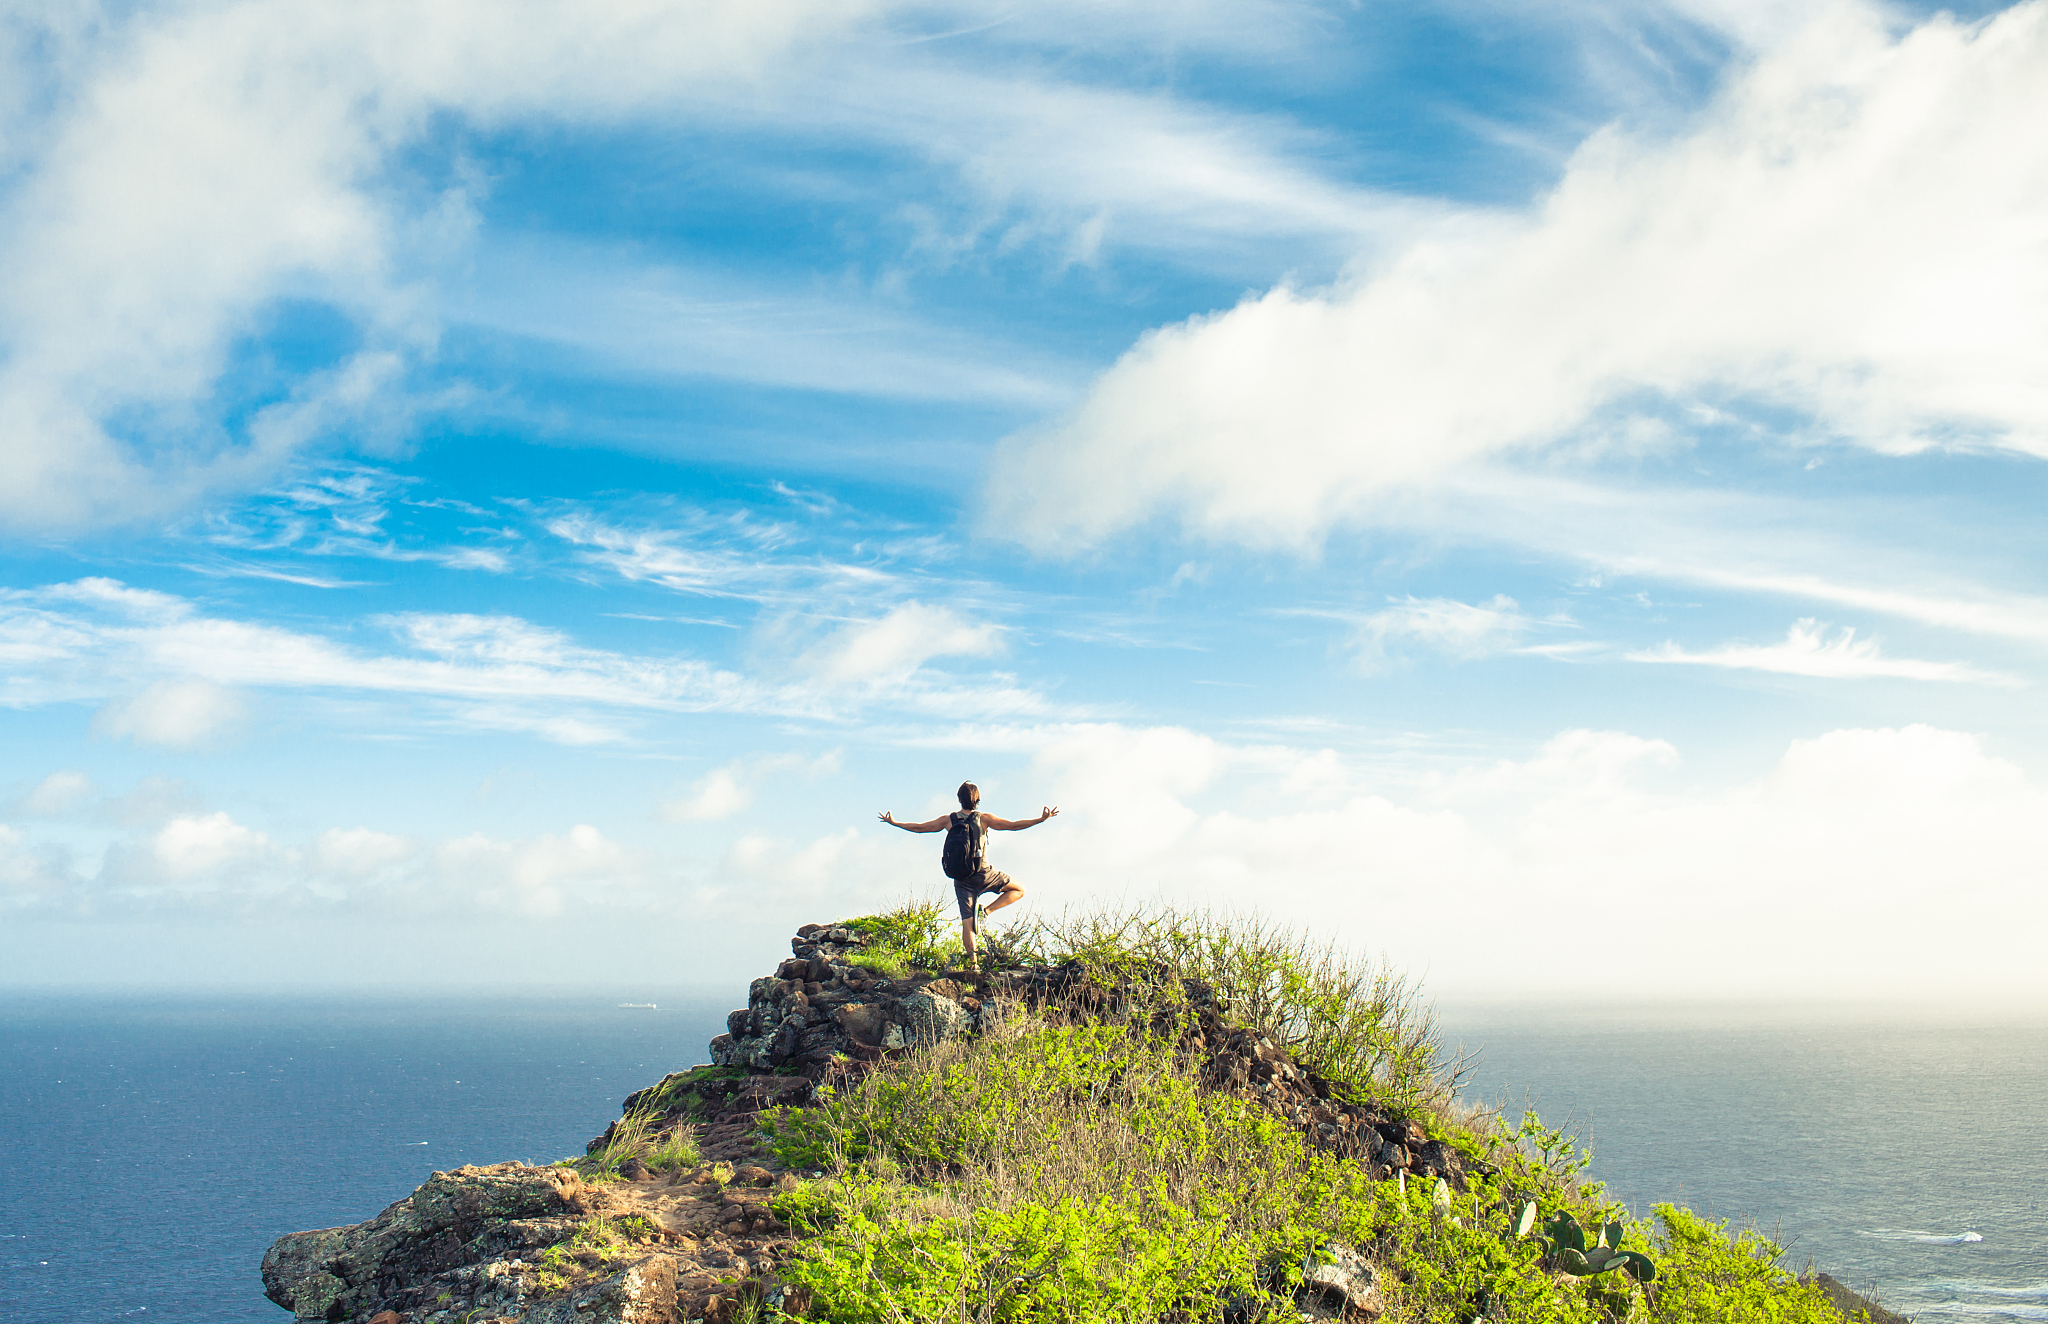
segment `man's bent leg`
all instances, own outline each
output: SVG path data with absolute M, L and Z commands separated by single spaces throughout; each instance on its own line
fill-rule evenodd
M 986 910 L 992 912 L 1021 900 L 1025 890 L 1007 875 L 999 872 L 991 872 L 984 884 L 985 890 L 999 893 L 996 899 L 987 905 Z

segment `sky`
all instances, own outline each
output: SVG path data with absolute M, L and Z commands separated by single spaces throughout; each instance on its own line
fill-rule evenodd
M 354 989 L 727 985 L 767 970 L 793 927 L 940 894 L 937 845 L 875 821 L 942 814 L 965 777 L 999 816 L 1061 815 L 994 845 L 1034 912 L 1161 903 L 1263 914 L 1404 970 L 1438 999 L 1808 1000 L 2048 1007 L 2048 709 L 2038 682 L 2048 646 L 2048 0 L 1951 10 L 1865 3 L 1149 0 L 1006 3 L 298 0 L 26 3 L 0 22 L 0 984 Z

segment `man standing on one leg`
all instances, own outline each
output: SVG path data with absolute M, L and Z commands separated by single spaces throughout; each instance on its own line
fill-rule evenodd
M 1009 821 L 978 811 L 979 789 L 973 782 L 963 782 L 956 792 L 962 809 L 946 816 L 918 824 L 896 822 L 889 810 L 878 815 L 882 821 L 907 831 L 922 833 L 947 831 L 947 838 L 942 854 L 942 866 L 954 882 L 961 920 L 963 945 L 970 970 L 977 967 L 976 926 L 978 915 L 998 910 L 1021 899 L 1025 890 L 1007 875 L 990 867 L 986 858 L 986 834 L 988 830 L 1017 831 L 1040 824 L 1059 813 L 1057 807 L 1044 807 L 1036 819 Z M 984 909 L 980 907 L 979 897 L 993 892 L 997 898 Z

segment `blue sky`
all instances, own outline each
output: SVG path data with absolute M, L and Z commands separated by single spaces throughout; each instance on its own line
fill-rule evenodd
M 1036 907 L 1161 899 L 1263 911 L 1389 958 L 1443 996 L 1990 998 L 2037 1003 L 2048 739 L 2037 679 L 2048 633 L 2039 510 L 2048 474 L 2048 6 L 1313 4 L 305 4 L 18 6 L 0 37 L 0 723 L 0 979 L 27 984 L 721 983 L 756 972 L 790 927 L 937 888 L 936 853 L 873 816 L 936 813 L 971 775 L 999 814 L 1062 805 L 1057 823 L 1000 844 Z

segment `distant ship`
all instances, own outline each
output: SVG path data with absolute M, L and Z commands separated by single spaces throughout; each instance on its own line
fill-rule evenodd
M 651 1002 L 649 1003 L 626 1003 L 618 1004 L 619 1008 L 642 1009 L 658 1009 L 657 1004 Z

